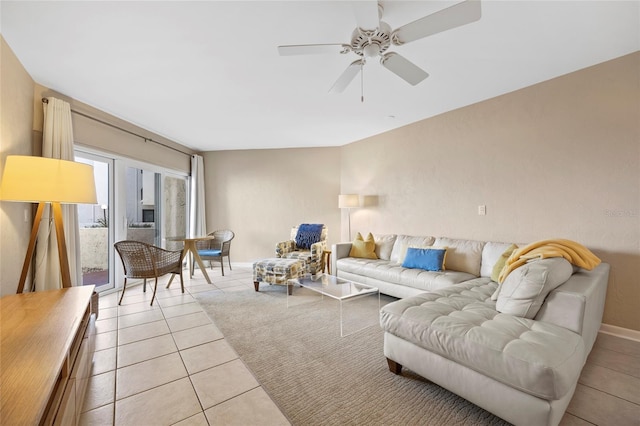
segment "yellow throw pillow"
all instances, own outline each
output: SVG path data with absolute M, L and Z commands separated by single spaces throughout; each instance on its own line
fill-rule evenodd
M 508 259 L 514 251 L 518 248 L 516 244 L 511 244 L 502 254 L 496 262 L 492 271 L 491 279 L 496 282 L 498 282 L 498 278 Z
M 449 251 L 449 247 L 445 246 L 433 246 L 429 248 L 440 249 L 444 249 L 445 251 L 445 252 L 442 265 L 442 271 L 447 270 L 446 266 L 446 262 L 447 254 Z
M 352 244 L 349 256 L 351 257 L 372 259 L 376 259 L 378 258 L 375 252 L 375 241 L 373 236 L 370 232 L 364 240 L 362 235 L 358 232 Z

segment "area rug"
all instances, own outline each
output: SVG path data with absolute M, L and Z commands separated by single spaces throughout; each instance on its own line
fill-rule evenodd
M 383 334 L 379 325 L 373 325 L 346 337 L 340 337 L 338 301 L 330 299 L 288 307 L 284 287 L 263 285 L 258 293 L 250 289 L 231 293 L 213 292 L 198 294 L 198 301 L 265 390 L 294 425 L 508 425 L 503 420 L 419 376 L 405 368 L 401 376 L 394 375 L 388 369 L 383 352 Z M 369 297 L 363 303 L 356 301 L 344 309 L 369 311 L 373 298 Z M 382 296 L 382 304 L 388 303 L 393 298 Z

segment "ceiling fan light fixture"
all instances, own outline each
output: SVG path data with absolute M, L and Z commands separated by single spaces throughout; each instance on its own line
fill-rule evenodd
M 365 57 L 373 57 L 377 56 L 380 52 L 380 45 L 376 43 L 372 43 L 365 46 L 364 45 L 363 52 Z

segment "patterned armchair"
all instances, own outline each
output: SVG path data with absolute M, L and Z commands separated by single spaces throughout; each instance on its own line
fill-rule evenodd
M 276 258 L 298 259 L 305 262 L 305 272 L 314 275 L 322 273 L 324 269 L 324 258 L 323 254 L 327 247 L 327 228 L 323 225 L 319 242 L 313 244 L 308 248 L 301 248 L 296 245 L 296 237 L 298 233 L 298 226 L 292 227 L 291 232 L 290 239 L 276 244 Z

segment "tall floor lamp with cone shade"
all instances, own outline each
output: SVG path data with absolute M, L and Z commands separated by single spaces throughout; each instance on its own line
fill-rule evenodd
M 339 208 L 343 209 L 344 208 L 348 209 L 348 226 L 349 240 L 351 240 L 350 214 L 351 208 L 358 207 L 360 206 L 360 198 L 358 194 L 340 194 L 338 202 Z
M 51 203 L 57 238 L 62 284 L 62 288 L 71 287 L 71 283 L 63 223 L 61 204 L 97 204 L 93 167 L 85 164 L 64 160 L 31 156 L 7 156 L 0 188 L 0 200 L 5 201 L 39 203 L 36 213 L 18 287 L 17 293 L 22 293 L 34 251 L 36 239 L 45 204 Z

